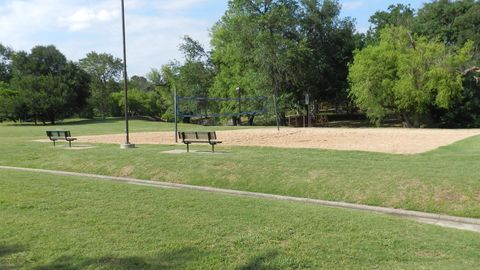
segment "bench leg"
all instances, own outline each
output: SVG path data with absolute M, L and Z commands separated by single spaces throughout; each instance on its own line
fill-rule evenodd
M 212 153 L 216 152 L 214 150 L 214 144 L 212 144 Z
M 187 144 L 187 154 L 189 151 L 189 144 Z
M 56 144 L 55 140 L 53 140 L 54 148 L 56 145 Z
M 69 141 L 69 146 L 71 149 L 71 141 Z

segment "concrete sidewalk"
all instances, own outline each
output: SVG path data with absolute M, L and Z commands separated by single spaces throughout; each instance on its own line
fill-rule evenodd
M 24 172 L 45 173 L 57 175 L 82 177 L 100 180 L 126 183 L 130 184 L 146 186 L 158 188 L 168 188 L 199 191 L 249 197 L 286 201 L 307 203 L 339 208 L 352 209 L 375 213 L 379 213 L 397 216 L 415 220 L 419 222 L 457 229 L 480 232 L 480 219 L 459 217 L 437 214 L 406 210 L 372 206 L 348 203 L 305 198 L 259 193 L 208 187 L 153 181 L 122 177 L 117 177 L 83 173 L 79 173 L 51 170 L 24 168 L 5 166 L 0 166 L 0 170 L 10 170 Z

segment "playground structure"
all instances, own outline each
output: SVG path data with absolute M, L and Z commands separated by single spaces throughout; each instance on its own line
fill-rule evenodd
M 297 115 L 287 115 L 285 124 L 289 127 L 297 127 L 295 128 L 304 127 L 302 128 L 311 127 L 322 127 L 326 125 L 329 120 L 326 114 L 322 114 L 317 108 L 319 107 L 319 102 L 311 100 L 310 95 L 307 91 L 304 95 L 305 99 L 305 103 L 299 106 L 305 105 L 305 110 L 302 114 L 297 111 Z

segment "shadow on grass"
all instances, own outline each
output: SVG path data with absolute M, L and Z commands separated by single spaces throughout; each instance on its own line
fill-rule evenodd
M 0 258 L 3 257 L 4 257 L 17 253 L 24 251 L 26 249 L 22 246 L 18 245 L 6 246 L 0 245 Z
M 264 270 L 277 269 L 277 268 L 273 266 L 268 264 L 270 262 L 276 257 L 280 254 L 276 251 L 271 250 L 262 255 L 253 258 L 246 264 L 237 268 L 239 270 L 254 270 L 252 269 L 259 270 Z
M 125 118 L 119 117 L 111 117 L 103 119 L 99 118 L 89 119 L 67 119 L 64 121 L 60 120 L 53 125 L 49 122 L 45 123 L 45 125 L 39 121 L 37 125 L 32 121 L 26 122 L 6 123 L 5 126 L 30 127 L 50 127 L 73 126 L 85 125 L 98 124 L 106 124 L 119 122 L 123 122 Z M 153 119 L 149 117 L 136 116 L 128 118 L 131 120 L 137 120 L 148 121 L 154 123 L 159 123 L 164 122 L 157 119 Z
M 69 270 L 92 269 L 184 269 L 186 264 L 194 260 L 198 260 L 198 257 L 204 256 L 204 253 L 196 249 L 190 248 L 182 248 L 184 249 L 175 250 L 170 252 L 162 253 L 154 257 L 139 257 L 135 256 L 127 257 L 122 257 L 108 256 L 97 258 L 80 258 L 68 256 L 63 256 L 48 264 L 34 268 L 37 270 L 45 270 L 64 269 Z
M 100 124 L 114 123 L 116 122 L 123 121 L 123 118 L 107 118 L 105 119 L 86 119 L 70 120 L 58 122 L 54 125 L 47 123 L 44 126 L 40 121 L 37 126 L 33 122 L 29 122 L 13 123 L 7 124 L 7 126 L 28 127 L 50 127 L 71 126 L 81 125 Z
M 14 269 L 18 269 L 21 267 L 20 266 L 13 262 L 9 262 L 9 256 L 17 254 L 25 251 L 25 247 L 18 245 L 12 245 L 8 246 L 2 245 L 0 243 L 0 268 L 1 270 Z

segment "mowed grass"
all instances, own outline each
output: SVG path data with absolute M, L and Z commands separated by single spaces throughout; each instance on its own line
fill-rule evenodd
M 0 165 L 62 170 L 139 178 L 268 193 L 365 204 L 479 218 L 480 208 L 480 137 L 474 137 L 427 153 L 416 155 L 397 155 L 362 152 L 309 149 L 286 149 L 262 147 L 236 147 L 225 145 L 217 147 L 224 154 L 188 154 L 172 155 L 161 152 L 174 149 L 185 149 L 184 145 L 140 145 L 137 149 L 121 150 L 118 145 L 96 145 L 96 148 L 75 151 L 43 143 L 33 142 L 34 139 L 46 139 L 45 130 L 53 128 L 68 129 L 75 135 L 122 133 L 123 121 L 111 119 L 105 122 L 95 121 L 65 123 L 65 126 L 45 127 L 1 125 L 0 130 Z M 172 124 L 141 121 L 131 121 L 131 131 L 165 131 L 174 129 Z M 195 130 L 200 129 L 221 129 L 217 127 L 202 127 L 183 125 L 181 129 Z M 209 150 L 209 146 L 195 145 L 195 149 Z
M 0 176 L 0 269 L 259 269 L 474 269 L 480 265 L 480 234 L 422 224 L 398 218 L 349 210 L 335 209 L 298 203 L 283 202 L 170 189 L 162 189 L 90 180 L 84 178 L 1 171 Z
M 46 124 L 45 126 L 40 124 L 36 126 L 32 123 L 16 123 L 10 122 L 0 123 L 0 127 L 6 132 L 14 137 L 14 135 L 22 137 L 34 137 L 43 136 L 46 130 L 71 130 L 73 136 L 92 135 L 117 134 L 121 134 L 125 132 L 125 121 L 121 118 L 108 118 L 104 120 L 98 119 L 68 119 L 55 125 Z M 151 132 L 172 131 L 172 137 L 174 133 L 174 123 L 140 120 L 129 120 L 129 128 L 131 132 Z M 192 128 L 196 130 L 212 130 L 212 127 L 179 123 L 178 126 L 179 130 L 188 130 Z M 247 126 L 238 127 L 230 126 L 216 126 L 215 130 L 247 129 L 252 128 L 258 128 L 258 126 L 251 127 Z M 5 135 L 4 133 L 0 133 L 1 136 Z

